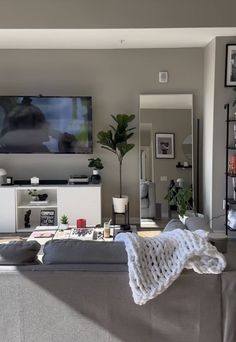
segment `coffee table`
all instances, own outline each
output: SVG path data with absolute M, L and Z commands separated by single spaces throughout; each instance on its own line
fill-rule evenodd
M 77 230 L 76 226 L 72 226 L 67 229 L 62 231 L 58 229 L 53 237 L 53 239 L 66 239 L 68 238 L 85 240 L 106 241 L 112 241 L 114 240 L 114 236 L 121 232 L 120 227 L 119 225 L 113 225 L 115 226 L 111 226 L 111 233 L 110 237 L 106 238 L 104 238 L 103 233 L 103 228 L 89 227 L 85 228 L 87 229 L 81 228 L 79 231 L 83 233 L 85 230 L 89 230 L 93 229 L 94 234 L 87 235 L 87 237 L 86 238 L 86 234 L 81 234 L 80 236 L 76 234 Z M 136 233 L 137 229 L 136 225 L 131 225 L 131 231 Z
M 72 226 L 67 229 L 63 230 L 60 230 L 58 226 L 37 226 L 33 232 L 31 234 L 27 240 L 27 241 L 31 241 L 33 240 L 38 242 L 41 246 L 38 256 L 39 260 L 42 261 L 44 245 L 47 243 L 45 242 L 55 239 L 66 239 L 73 238 L 82 239 L 80 237 L 72 236 L 72 230 L 77 228 L 74 226 Z M 111 236 L 108 238 L 104 238 L 103 235 L 103 228 L 86 227 L 89 228 L 93 228 L 94 230 L 94 238 L 89 240 L 102 241 L 113 241 L 114 239 L 114 235 L 116 235 L 119 231 L 120 233 L 120 226 L 118 225 L 114 225 L 116 226 L 111 226 Z M 137 226 L 135 225 L 131 225 L 131 231 L 136 233 L 137 231 Z

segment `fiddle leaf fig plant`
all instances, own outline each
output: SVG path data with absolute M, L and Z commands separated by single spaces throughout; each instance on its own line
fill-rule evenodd
M 118 114 L 116 115 L 111 115 L 113 120 L 115 121 L 115 125 L 110 125 L 110 129 L 106 131 L 100 131 L 97 136 L 98 140 L 97 142 L 102 145 L 101 147 L 111 152 L 117 156 L 119 164 L 119 178 L 120 182 L 119 191 L 119 197 L 122 198 L 122 165 L 124 156 L 132 149 L 133 149 L 135 145 L 127 141 L 132 137 L 134 133 L 132 131 L 136 128 L 134 127 L 129 128 L 129 124 L 134 120 L 135 116 L 134 114 Z

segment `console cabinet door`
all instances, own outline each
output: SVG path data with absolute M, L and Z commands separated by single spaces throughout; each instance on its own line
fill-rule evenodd
M 69 226 L 76 226 L 76 221 L 78 218 L 82 218 L 86 219 L 87 225 L 92 225 L 101 224 L 101 186 L 77 186 L 75 187 L 62 187 L 58 188 L 58 193 L 57 197 L 58 203 L 58 222 L 63 214 L 67 215 L 69 219 Z
M 15 231 L 15 213 L 16 209 L 15 196 L 15 190 L 14 188 L 6 187 L 0 187 L 0 233 L 14 233 Z

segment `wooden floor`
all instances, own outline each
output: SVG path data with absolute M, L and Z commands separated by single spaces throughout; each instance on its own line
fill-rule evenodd
M 138 235 L 142 237 L 152 237 L 157 236 L 163 231 L 161 230 L 141 230 L 143 231 L 138 231 Z
M 0 243 L 5 243 L 10 241 L 14 241 L 27 240 L 28 236 L 29 238 L 30 233 L 23 233 L 19 234 L 0 234 Z
M 155 230 L 156 229 L 164 229 L 166 225 L 166 224 L 171 220 L 166 218 L 166 219 L 157 220 L 147 219 L 143 219 L 141 222 L 141 228 L 151 229 Z

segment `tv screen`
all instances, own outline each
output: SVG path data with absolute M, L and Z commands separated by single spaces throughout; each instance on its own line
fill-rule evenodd
M 41 96 L 37 97 L 27 96 L 22 97 L 4 96 L 0 96 L 0 153 L 75 153 L 79 154 L 92 153 L 92 97 L 47 97 Z

